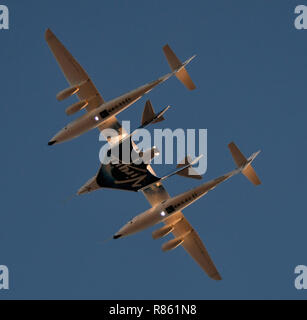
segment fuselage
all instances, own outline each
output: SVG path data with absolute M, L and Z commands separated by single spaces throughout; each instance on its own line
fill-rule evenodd
M 185 208 L 206 194 L 210 190 L 211 190 L 219 183 L 226 180 L 236 172 L 235 171 L 208 182 L 207 182 L 193 189 L 171 198 L 164 201 L 158 205 L 138 215 L 131 220 L 118 231 L 114 236 L 115 239 L 133 234 L 165 221 L 172 215 L 179 211 L 183 210 Z
M 133 104 L 137 101 L 144 95 L 150 91 L 159 84 L 163 82 L 169 78 L 173 73 L 170 73 L 156 80 L 144 85 L 121 96 L 111 100 L 103 104 L 97 108 L 85 114 L 73 121 L 68 124 L 61 130 L 50 140 L 48 144 L 51 145 L 64 142 L 72 139 L 77 137 L 86 132 L 97 127 L 102 124 L 106 121 L 113 116 L 115 116 Z

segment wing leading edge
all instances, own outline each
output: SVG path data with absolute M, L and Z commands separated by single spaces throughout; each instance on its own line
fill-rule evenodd
M 84 83 L 80 88 L 80 90 L 76 93 L 80 100 L 85 100 L 89 103 L 86 107 L 87 111 L 91 111 L 99 106 L 105 102 L 86 72 L 71 54 L 65 47 L 57 38 L 50 29 L 47 29 L 45 35 L 45 39 L 49 47 L 53 54 L 70 86 L 74 86 L 79 84 Z

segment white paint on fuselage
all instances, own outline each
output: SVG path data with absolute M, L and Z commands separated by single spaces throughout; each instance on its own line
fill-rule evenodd
M 130 235 L 138 232 L 165 221 L 172 215 L 182 210 L 196 201 L 206 194 L 209 191 L 213 189 L 220 183 L 226 180 L 232 176 L 240 172 L 240 169 L 237 169 L 222 176 L 210 181 L 190 190 L 172 198 L 168 199 L 164 201 L 160 204 L 142 213 L 134 218 L 121 228 L 116 234 L 122 237 Z
M 204 185 L 202 185 L 191 190 L 169 199 L 154 207 L 146 211 L 135 217 L 120 229 L 117 233 L 117 235 L 121 235 L 121 237 L 127 236 L 138 232 L 148 228 L 164 221 L 177 212 L 182 210 L 194 202 L 207 193 L 207 191 L 202 190 Z
M 144 85 L 121 96 L 111 100 L 103 104 L 97 108 L 85 114 L 73 121 L 68 124 L 53 137 L 50 141 L 55 141 L 55 144 L 70 140 L 77 137 L 86 132 L 97 127 L 109 119 L 110 117 L 115 116 L 133 104 L 143 96 L 152 90 L 156 86 L 162 82 L 166 81 L 172 74 L 172 72 L 156 80 Z

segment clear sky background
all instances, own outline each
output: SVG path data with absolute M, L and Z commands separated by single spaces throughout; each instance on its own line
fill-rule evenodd
M 10 9 L 10 31 L 0 31 L 1 164 L 0 263 L 10 268 L 10 291 L 0 291 L 0 299 L 24 298 L 167 299 L 238 299 L 307 298 L 307 293 L 294 288 L 294 269 L 296 265 L 307 264 L 306 235 L 307 218 L 306 205 L 306 119 L 307 31 L 294 29 L 294 7 L 307 1 L 279 0 L 161 1 L 58 1 L 1 1 Z M 55 94 L 68 86 L 43 38 L 47 27 L 51 28 L 87 71 L 104 98 L 108 100 L 160 76 L 169 70 L 161 48 L 167 42 L 182 60 L 196 53 L 198 57 L 187 67 L 198 89 L 190 93 L 174 78 L 155 89 L 148 96 L 157 110 L 169 104 L 174 107 L 166 114 L 166 121 L 156 127 L 208 129 L 208 168 L 204 181 L 235 168 L 226 144 L 234 140 L 246 155 L 261 149 L 261 153 L 254 164 L 263 184 L 255 189 L 243 176 L 238 176 L 223 184 L 183 212 L 202 238 L 223 278 L 219 283 L 209 279 L 182 247 L 164 254 L 160 247 L 166 239 L 152 241 L 151 229 L 127 238 L 102 244 L 103 240 L 115 233 L 126 221 L 150 207 L 142 194 L 108 190 L 102 190 L 64 202 L 67 198 L 96 173 L 99 164 L 98 153 L 102 143 L 98 141 L 98 130 L 94 130 L 72 141 L 51 147 L 47 146 L 49 139 L 70 120 L 63 110 L 76 99 L 58 103 Z M 171 196 L 200 184 L 196 180 L 174 177 L 164 183 Z M 133 128 L 138 125 L 145 102 L 144 98 L 119 116 L 119 120 L 131 120 Z M 165 173 L 165 167 L 154 166 L 158 174 Z

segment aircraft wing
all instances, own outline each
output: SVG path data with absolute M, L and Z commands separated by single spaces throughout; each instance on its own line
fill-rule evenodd
M 86 72 L 65 47 L 57 38 L 49 28 L 45 33 L 45 38 L 62 71 L 70 86 L 73 86 L 86 81 L 86 82 L 77 93 L 80 100 L 88 100 L 87 111 L 91 111 L 105 102 Z M 181 217 L 181 221 L 176 224 L 173 233 L 176 237 L 180 236 L 188 231 L 192 231 L 185 237 L 185 241 L 181 244 L 184 248 L 192 257 L 205 271 L 212 279 L 220 280 L 221 278 L 208 253 L 196 231 L 192 227 L 181 212 L 178 212 L 169 218 L 176 220 Z M 165 200 L 171 198 L 160 181 L 142 191 L 149 202 L 153 206 Z M 124 133 L 120 124 L 114 115 L 113 116 L 97 128 L 101 131 L 107 128 L 111 128 L 115 130 L 120 134 Z M 146 168 L 154 175 L 155 175 L 154 171 L 149 164 Z
M 88 104 L 86 107 L 87 111 L 91 111 L 99 106 L 105 102 L 86 72 L 64 46 L 57 38 L 50 29 L 47 29 L 45 36 L 46 41 L 48 45 L 59 65 L 62 71 L 70 86 L 74 86 L 83 82 L 86 82 L 80 89 L 77 93 L 80 100 L 87 100 Z
M 167 225 L 173 221 L 178 221 L 180 218 L 181 220 L 175 224 L 174 228 L 173 233 L 175 237 L 179 237 L 187 233 L 189 234 L 185 237 L 183 243 L 181 244 L 184 248 L 199 265 L 208 275 L 211 278 L 215 280 L 220 280 L 222 279 L 209 254 L 198 234 L 191 225 L 185 217 L 182 212 L 177 212 L 167 220 Z
M 188 232 L 190 233 L 184 238 L 184 242 L 181 244 L 184 248 L 190 255 L 200 266 L 208 275 L 211 278 L 215 280 L 220 280 L 222 279 L 212 260 L 209 255 L 207 250 L 202 242 L 202 241 L 197 233 L 193 228 L 185 217 L 182 212 L 177 212 L 168 219 L 166 223 L 170 224 L 180 219 L 180 221 L 175 224 L 174 227 L 173 233 L 175 237 L 179 237 Z M 156 205 L 162 201 L 170 198 L 168 193 L 160 182 L 155 185 L 151 186 L 143 191 L 144 195 L 152 206 Z

